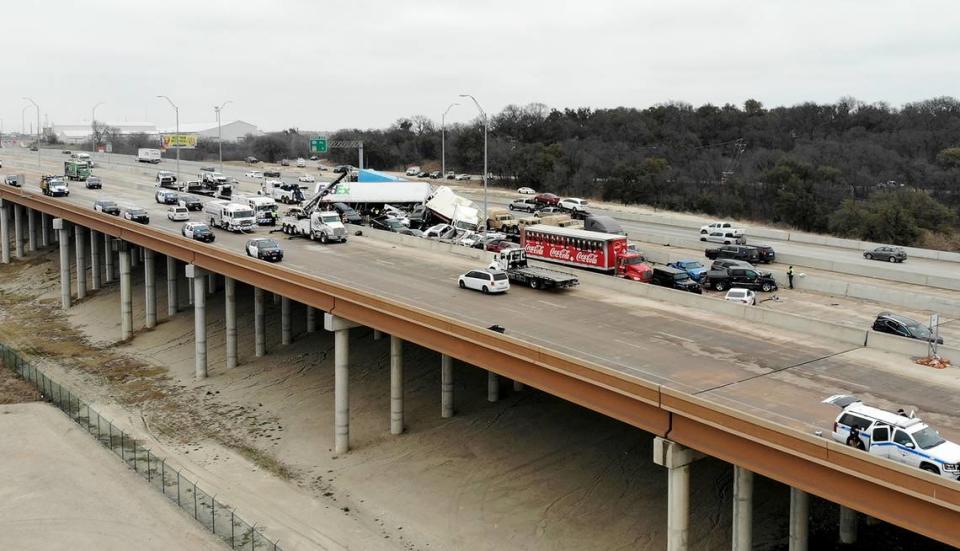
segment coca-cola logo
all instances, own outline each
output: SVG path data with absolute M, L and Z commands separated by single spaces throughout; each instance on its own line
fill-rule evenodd
M 599 264 L 599 255 L 596 253 L 589 253 L 578 251 L 576 255 L 576 261 L 581 263 L 594 264 L 594 265 Z
M 571 254 L 569 250 L 565 248 L 552 248 L 549 253 L 549 257 L 562 260 L 570 260 Z
M 535 244 L 527 244 L 525 247 L 525 251 L 530 255 L 539 256 L 543 256 L 544 252 L 544 245 L 539 243 Z

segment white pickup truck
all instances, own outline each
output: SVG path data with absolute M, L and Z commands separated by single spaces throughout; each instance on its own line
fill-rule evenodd
M 737 228 L 735 223 L 724 221 L 717 221 L 701 226 L 699 232 L 701 234 L 709 234 L 715 232 L 728 232 L 732 233 L 737 237 L 742 237 L 745 232 L 743 228 Z

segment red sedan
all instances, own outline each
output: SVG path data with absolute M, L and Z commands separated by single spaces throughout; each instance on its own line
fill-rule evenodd
M 509 240 L 503 239 L 497 239 L 489 242 L 485 245 L 485 250 L 491 252 L 499 252 L 506 249 L 515 247 L 519 247 L 519 245 Z
M 550 193 L 540 193 L 535 196 L 534 199 L 537 202 L 544 205 L 548 205 L 557 206 L 560 201 L 560 197 L 554 194 Z

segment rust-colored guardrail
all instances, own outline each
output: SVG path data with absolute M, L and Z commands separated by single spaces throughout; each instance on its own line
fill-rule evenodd
M 700 398 L 512 337 L 483 329 L 449 317 L 282 266 L 263 263 L 223 249 L 118 218 L 105 216 L 60 199 L 47 198 L 21 189 L 0 187 L 0 198 L 32 208 L 281 295 L 506 376 L 624 422 L 777 480 L 951 545 L 960 546 L 960 483 L 843 447 L 833 442 Z

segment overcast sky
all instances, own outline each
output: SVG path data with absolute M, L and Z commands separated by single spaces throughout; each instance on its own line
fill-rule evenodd
M 476 115 L 475 107 L 456 98 L 459 93 L 472 93 L 490 113 L 512 103 L 542 102 L 552 107 L 643 107 L 670 100 L 719 104 L 757 98 L 767 106 L 832 101 L 848 94 L 867 102 L 884 101 L 894 105 L 942 95 L 960 96 L 960 9 L 948 1 L 693 1 L 589 0 L 571 1 L 495 0 L 455 1 L 306 0 L 244 1 L 45 0 L 4 2 L 0 24 L 0 117 L 6 130 L 20 129 L 24 95 L 39 102 L 42 115 L 57 123 L 88 122 L 98 101 L 97 119 L 112 121 L 147 121 L 173 126 L 173 109 L 156 95 L 165 93 L 180 105 L 181 122 L 214 121 L 213 106 L 232 99 L 224 112 L 224 120 L 243 119 L 268 131 L 293 126 L 305 129 L 386 127 L 400 117 L 423 114 L 436 120 L 449 103 L 459 101 L 447 121 L 467 121 Z M 32 108 L 26 112 L 27 124 L 37 116 Z

